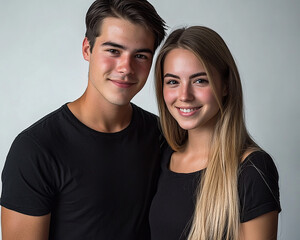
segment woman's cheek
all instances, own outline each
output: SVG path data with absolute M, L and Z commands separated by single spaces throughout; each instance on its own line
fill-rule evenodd
M 203 103 L 207 103 L 214 102 L 216 101 L 215 97 L 211 89 L 209 88 L 205 89 L 200 90 L 202 91 L 198 91 L 197 96 L 198 100 L 199 100 Z
M 166 87 L 163 90 L 163 95 L 165 102 L 167 105 L 172 104 L 175 100 L 176 102 L 177 96 L 177 94 L 175 89 L 170 89 Z

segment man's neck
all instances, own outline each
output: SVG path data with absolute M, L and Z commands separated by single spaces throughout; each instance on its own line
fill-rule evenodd
M 106 101 L 103 99 L 96 99 L 90 95 L 85 92 L 80 98 L 68 104 L 70 111 L 74 114 L 77 119 L 90 128 L 100 132 L 104 132 L 109 133 L 118 132 L 126 128 L 130 124 L 132 116 L 132 107 L 130 103 L 126 105 L 122 106 L 115 105 Z

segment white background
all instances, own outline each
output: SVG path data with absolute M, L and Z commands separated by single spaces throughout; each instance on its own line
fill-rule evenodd
M 300 107 L 300 97 L 298 93 L 300 89 L 299 69 L 300 65 L 300 20 L 299 16 L 300 0 L 254 0 L 250 1 L 234 0 L 212 0 L 208 1 L 194 0 L 152 0 L 151 2 L 167 23 L 171 30 L 181 26 L 200 25 L 207 26 L 217 31 L 228 45 L 239 67 L 244 89 L 247 126 L 252 136 L 274 159 L 279 171 L 282 209 L 279 224 L 279 239 L 299 239 L 300 205 L 300 160 L 300 129 L 299 125 Z M 83 60 L 81 53 L 81 46 L 85 31 L 84 17 L 93 0 L 54 0 L 50 1 L 40 0 L 0 0 L 0 122 L 0 166 L 2 170 L 10 145 L 17 134 L 46 114 L 58 108 L 66 102 L 76 100 L 83 92 L 87 84 L 88 63 Z M 157 113 L 156 104 L 154 95 L 153 72 L 151 71 L 147 84 L 141 92 L 134 98 L 133 102 L 152 112 Z

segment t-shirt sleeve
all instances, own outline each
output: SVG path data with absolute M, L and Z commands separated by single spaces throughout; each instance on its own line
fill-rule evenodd
M 242 164 L 240 168 L 238 184 L 239 191 L 240 205 L 240 221 L 243 223 L 262 215 L 272 211 L 281 211 L 279 196 L 279 189 L 278 182 L 279 178 L 277 170 L 275 165 L 271 157 L 266 153 L 262 151 L 258 151 L 249 155 Z
M 22 133 L 16 138 L 11 147 L 6 160 L 2 173 L 2 186 L 1 205 L 7 208 L 27 215 L 40 216 L 47 214 L 51 211 L 52 200 L 55 192 L 54 187 L 54 182 L 52 174 L 54 170 L 49 157 L 38 144 L 38 143 L 24 133 Z

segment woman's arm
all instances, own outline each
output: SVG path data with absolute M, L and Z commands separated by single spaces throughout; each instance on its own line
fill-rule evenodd
M 240 229 L 240 240 L 276 240 L 277 238 L 278 213 L 278 211 L 272 211 L 246 222 L 242 223 Z

